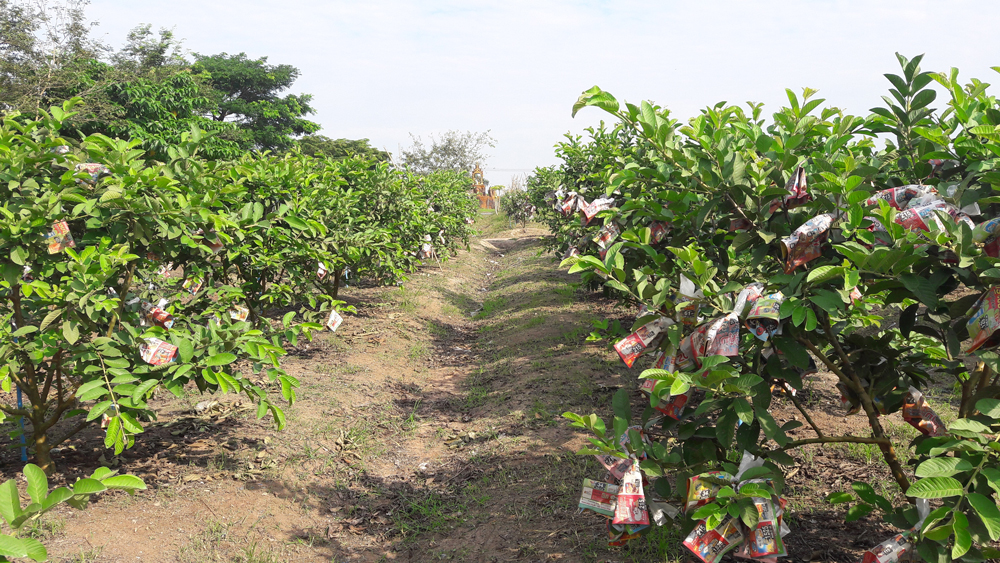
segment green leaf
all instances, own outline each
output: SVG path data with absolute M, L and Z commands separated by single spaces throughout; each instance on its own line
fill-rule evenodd
M 131 490 L 144 490 L 147 488 L 144 482 L 138 477 L 131 475 L 117 475 L 102 480 L 101 482 L 110 489 Z
M 927 477 L 950 477 L 956 474 L 974 469 L 971 463 L 962 458 L 944 457 L 937 457 L 928 459 L 921 463 L 915 471 L 915 475 L 922 478 Z
M 906 495 L 918 498 L 935 499 L 946 498 L 955 496 L 959 496 L 963 494 L 963 487 L 959 481 L 951 477 L 928 477 L 913 483 L 907 491 Z
M 136 387 L 135 391 L 131 394 L 134 401 L 142 401 L 146 394 L 159 384 L 159 380 L 154 379 L 150 379 L 144 381 Z
M 209 367 L 213 367 L 227 365 L 235 361 L 237 358 L 233 353 L 220 353 L 209 357 L 204 364 Z
M 309 230 L 309 226 L 303 221 L 297 217 L 292 215 L 288 215 L 283 218 L 289 225 L 298 230 L 307 231 Z
M 899 321 L 899 325 L 900 331 L 904 338 L 908 338 L 914 327 L 918 310 L 920 305 L 919 303 L 915 303 L 908 307 L 900 314 Z
M 972 539 L 970 534 L 967 530 L 968 526 L 968 519 L 962 512 L 955 512 L 954 515 L 955 520 L 953 526 L 953 530 L 955 537 L 954 543 L 952 547 L 952 558 L 956 559 L 967 553 L 971 547 L 972 543 Z
M 52 311 L 47 314 L 40 325 L 38 330 L 44 331 L 56 320 L 60 317 L 64 310 L 60 308 Z
M 0 534 L 0 556 L 13 557 L 27 557 L 28 555 L 27 547 L 25 545 L 20 539 L 10 536 L 4 534 Z
M 47 551 L 43 544 L 34 538 L 26 537 L 21 539 L 26 551 L 26 556 L 37 562 L 42 562 L 47 561 Z
M 938 302 L 938 298 L 936 292 L 937 286 L 927 278 L 916 274 L 904 274 L 899 277 L 905 288 L 912 292 L 921 303 L 931 309 L 936 309 Z
M 68 320 L 63 322 L 62 328 L 64 337 L 70 345 L 74 345 L 79 340 L 80 334 L 78 326 L 78 323 Z
M 854 496 L 847 492 L 839 491 L 840 492 L 835 492 L 828 495 L 825 500 L 832 504 L 839 504 L 847 502 L 851 502 L 854 500 Z
M 860 499 L 866 503 L 877 506 L 886 513 L 893 512 L 893 507 L 889 501 L 875 492 L 873 487 L 869 484 L 864 482 L 853 482 L 852 488 Z
M 976 402 L 976 409 L 982 414 L 996 420 L 1000 419 L 1000 400 L 994 399 L 982 399 Z
M 966 498 L 975 510 L 982 520 L 988 531 L 990 538 L 995 541 L 1000 539 L 1000 510 L 992 499 L 984 495 L 977 493 L 969 493 Z
M 610 94 L 602 90 L 598 86 L 594 86 L 581 94 L 577 101 L 573 106 L 571 116 L 574 117 L 578 111 L 584 107 L 591 106 L 595 106 L 605 110 L 609 113 L 615 114 L 619 108 L 618 101 Z
M 10 253 L 11 261 L 20 266 L 24 266 L 27 260 L 29 255 L 27 250 L 22 247 L 18 246 L 13 248 Z
M 9 525 L 18 517 L 22 514 L 18 492 L 15 481 L 11 479 L 0 485 L 0 515 L 6 520 Z
M 33 503 L 42 503 L 48 494 L 48 480 L 43 470 L 36 465 L 29 463 L 24 467 L 23 472 L 27 481 L 27 489 L 30 497 Z
M 873 511 L 873 507 L 864 503 L 860 503 L 850 507 L 847 511 L 845 518 L 845 522 L 850 522 L 855 521 L 868 515 Z
M 66 487 L 58 487 L 49 494 L 41 504 L 43 512 L 48 510 L 54 506 L 70 498 L 74 494 Z
M 619 417 L 627 422 L 632 419 L 630 404 L 630 397 L 628 392 L 623 388 L 617 391 L 613 397 L 613 411 L 616 417 Z
M 807 283 L 821 283 L 830 279 L 843 275 L 844 271 L 843 267 L 828 265 L 824 265 L 809 271 L 808 275 L 806 279 Z
M 175 344 L 177 346 L 180 359 L 182 363 L 189 363 L 192 359 L 194 355 L 194 345 L 190 340 L 181 338 L 176 341 Z
M 739 397 L 734 402 L 734 408 L 739 418 L 743 423 L 748 424 L 753 423 L 754 417 L 753 408 L 746 399 Z
M 102 482 L 91 478 L 82 478 L 73 483 L 73 492 L 75 495 L 86 494 L 93 494 L 105 491 L 107 488 Z

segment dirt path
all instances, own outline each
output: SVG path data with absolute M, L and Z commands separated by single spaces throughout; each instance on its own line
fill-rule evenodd
M 596 472 L 595 463 L 572 454 L 584 442 L 557 417 L 567 406 L 583 411 L 603 407 L 620 381 L 616 357 L 584 342 L 590 317 L 611 315 L 609 303 L 575 290 L 573 278 L 558 271 L 554 258 L 539 255 L 541 230 L 518 230 L 485 238 L 443 265 L 427 266 L 400 288 L 349 288 L 345 295 L 358 310 L 336 334 L 327 333 L 292 350 L 284 366 L 301 381 L 298 403 L 287 409 L 288 427 L 278 433 L 235 396 L 157 397 L 159 421 L 150 425 L 132 450 L 115 459 L 101 447 L 96 431 L 82 436 L 58 453 L 61 472 L 53 481 L 72 480 L 104 463 L 144 477 L 150 489 L 136 496 L 106 495 L 84 512 L 63 509 L 48 516 L 31 532 L 46 541 L 53 561 L 241 561 L 491 561 L 594 560 L 607 554 L 592 516 L 574 514 L 582 475 Z M 19 467 L 15 450 L 2 453 L 5 475 Z
M 345 295 L 357 309 L 336 334 L 324 333 L 292 350 L 284 365 L 301 381 L 298 403 L 287 409 L 288 428 L 278 433 L 235 396 L 157 397 L 159 418 L 126 454 L 113 459 L 92 431 L 58 453 L 62 471 L 53 484 L 70 481 L 104 463 L 144 477 L 150 489 L 134 497 L 106 494 L 83 513 L 64 508 L 44 518 L 30 532 L 47 543 L 52 561 L 103 562 L 238 562 L 245 563 L 373 561 L 678 561 L 683 557 L 678 532 L 656 528 L 648 538 L 611 551 L 606 544 L 601 517 L 575 512 L 582 478 L 602 475 L 594 459 L 573 454 L 587 442 L 558 416 L 566 410 L 607 416 L 611 395 L 622 386 L 633 390 L 643 365 L 627 370 L 612 351 L 585 341 L 593 319 L 632 320 L 633 313 L 574 285 L 578 278 L 559 271 L 555 258 L 541 253 L 543 230 L 518 230 L 487 235 L 445 264 L 428 266 L 399 288 L 348 288 Z M 821 501 L 827 493 L 848 488 L 855 475 L 875 480 L 888 473 L 875 450 L 817 447 L 796 451 L 797 466 L 789 469 L 787 494 L 792 504 L 790 554 L 795 561 L 851 561 L 889 534 L 873 516 L 850 524 Z M 823 428 L 864 432 L 863 419 L 841 415 L 830 373 L 812 376 L 803 400 L 821 406 L 816 422 Z M 771 410 L 780 424 L 799 415 L 790 403 L 776 395 Z M 15 449 L 0 453 L 6 476 L 20 467 Z M 895 416 L 888 427 L 902 437 L 916 433 Z M 643 398 L 636 392 L 634 412 L 641 412 Z

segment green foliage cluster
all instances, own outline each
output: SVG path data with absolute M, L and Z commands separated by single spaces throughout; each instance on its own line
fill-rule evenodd
M 270 413 L 279 428 L 285 426 L 282 410 L 268 395 L 275 388 L 286 402 L 293 402 L 298 381 L 279 366 L 284 346 L 321 329 L 335 310 L 350 310 L 337 296 L 348 269 L 352 276 L 383 282 L 396 281 L 420 263 L 416 253 L 423 244 L 434 244 L 441 256 L 467 242 L 476 206 L 467 174 L 444 172 L 418 177 L 363 158 L 335 160 L 297 154 L 252 156 L 229 162 L 202 158 L 200 150 L 209 134 L 196 129 L 165 149 L 165 162 L 146 161 L 139 142 L 92 135 L 77 143 L 60 136 L 79 100 L 72 100 L 31 120 L 13 113 L 0 124 L 0 346 L 0 387 L 9 392 L 15 384 L 28 400 L 24 408 L 0 403 L 0 418 L 23 417 L 31 421 L 31 448 L 40 467 L 52 471 L 51 449 L 87 425 L 104 417 L 107 446 L 120 453 L 155 415 L 146 401 L 159 387 L 180 395 L 190 383 L 202 391 L 241 392 L 258 405 L 258 418 Z M 142 357 L 143 346 L 157 344 L 155 338 L 177 348 L 173 361 L 154 366 Z M 74 243 L 52 236 L 62 221 Z M 267 316 L 275 310 L 287 312 L 279 322 Z
M 500 201 L 500 212 L 507 216 L 510 221 L 515 224 L 520 223 L 524 228 L 528 221 L 534 217 L 537 209 L 526 190 L 518 189 L 509 189 L 503 191 Z
M 252 59 L 243 53 L 234 54 L 196 55 L 193 62 L 184 57 L 180 42 L 170 30 L 161 29 L 157 35 L 147 23 L 131 30 L 125 44 L 117 50 L 90 36 L 91 22 L 86 19 L 86 0 L 3 0 L 0 4 L 0 44 L 4 49 L 0 62 L 0 113 L 17 111 L 31 118 L 38 110 L 79 96 L 89 101 L 64 127 L 64 135 L 79 138 L 94 134 L 139 141 L 150 159 L 165 160 L 167 147 L 180 142 L 180 138 L 194 126 L 216 134 L 205 140 L 201 149 L 204 156 L 215 159 L 233 159 L 249 151 L 287 151 L 296 146 L 296 138 L 319 131 L 319 125 L 306 118 L 314 112 L 309 94 L 285 94 L 299 76 L 299 70 L 288 64 L 269 64 L 266 57 Z
M 46 474 L 41 468 L 30 463 L 24 467 L 23 473 L 31 503 L 26 506 L 22 506 L 15 479 L 9 479 L 0 486 L 0 514 L 14 534 L 0 533 L 0 563 L 26 557 L 34 561 L 48 561 L 47 549 L 36 539 L 29 537 L 18 537 L 17 533 L 28 524 L 63 503 L 79 510 L 85 509 L 92 496 L 110 490 L 123 490 L 130 494 L 146 488 L 142 480 L 132 475 L 123 475 L 104 467 L 99 468 L 89 477 L 76 479 L 71 488 L 63 486 L 50 491 Z
M 682 366 L 645 370 L 640 377 L 651 382 L 648 405 L 634 413 L 626 390 L 615 395 L 612 425 L 595 415 L 565 414 L 576 426 L 593 431 L 592 445 L 580 453 L 641 458 L 641 469 L 655 484 L 647 489 L 648 500 L 685 501 L 686 478 L 719 468 L 733 474 L 743 451 L 765 460 L 755 477 L 769 479 L 768 491 L 781 494 L 782 468 L 795 462 L 788 452 L 808 444 L 859 442 L 878 446 L 899 490 L 895 498 L 880 496 L 864 481 L 829 500 L 853 502 L 848 520 L 876 513 L 905 532 L 925 561 L 982 561 L 1000 554 L 988 545 L 1000 537 L 1000 470 L 998 356 L 993 350 L 976 349 L 975 370 L 967 365 L 961 343 L 969 338 L 978 298 L 1000 283 L 1000 259 L 986 253 L 969 223 L 948 213 L 930 213 L 929 230 L 909 230 L 895 220 L 905 212 L 870 197 L 878 190 L 916 184 L 935 187 L 939 196 L 959 209 L 977 202 L 985 219 L 996 217 L 1000 179 L 1000 105 L 978 79 L 962 85 L 956 68 L 945 74 L 920 71 L 920 58 L 899 57 L 902 73 L 886 75 L 892 86 L 883 106 L 867 117 L 850 116 L 806 90 L 801 98 L 788 90 L 789 104 L 765 120 L 761 104 L 711 106 L 683 125 L 654 103 L 622 104 L 597 86 L 583 93 L 573 110 L 597 106 L 618 120 L 613 129 L 595 128 L 587 144 L 573 138 L 558 147 L 563 166 L 539 171 L 528 183 L 543 218 L 552 225 L 558 251 L 574 246 L 581 252 L 563 264 L 649 311 L 636 321 L 633 331 L 659 318 L 676 319 L 652 345 Z M 770 413 L 771 387 L 784 381 L 799 391 L 812 359 L 835 375 L 849 400 L 868 420 L 870 435 L 830 435 L 814 424 L 808 406 L 790 397 L 805 419 L 778 425 Z M 736 308 L 735 296 L 756 282 L 765 294 L 783 294 L 775 332 L 766 340 L 740 329 L 733 354 L 691 358 L 681 346 L 697 327 L 680 322 L 683 308 L 701 325 L 728 316 L 743 326 L 747 311 Z M 957 421 L 905 444 L 887 435 L 881 417 L 902 409 L 910 387 L 921 389 L 939 381 L 961 388 Z M 731 491 L 674 522 L 686 535 L 701 518 L 712 528 L 728 514 L 755 525 L 754 492 Z M 545 193 L 559 185 L 588 197 L 611 196 L 616 202 L 583 229 L 578 215 L 562 216 Z M 784 244 L 804 223 L 818 217 L 829 219 L 815 258 L 802 265 L 789 262 Z M 602 256 L 590 238 L 594 231 L 615 223 L 621 232 Z M 914 505 L 895 502 L 906 497 L 934 500 L 935 509 L 921 523 Z M 791 197 L 787 186 L 800 167 L 808 181 L 808 197 Z M 685 393 L 689 400 L 677 420 L 655 409 Z M 951 94 L 943 110 L 934 109 L 934 81 Z M 682 275 L 699 291 L 680 295 Z M 806 424 L 807 438 L 792 438 L 788 432 Z M 669 226 L 659 241 L 651 228 L 656 222 Z M 883 147 L 875 136 L 888 136 Z

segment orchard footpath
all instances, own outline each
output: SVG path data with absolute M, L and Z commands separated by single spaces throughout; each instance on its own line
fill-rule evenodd
M 302 381 L 298 402 L 287 410 L 288 427 L 280 433 L 254 416 L 255 409 L 234 395 L 191 395 L 181 400 L 163 392 L 154 400 L 161 417 L 120 457 L 103 449 L 98 431 L 83 433 L 60 452 L 62 473 L 53 478 L 70 480 L 103 464 L 143 477 L 150 489 L 132 498 L 124 494 L 104 495 L 86 512 L 59 510 L 49 515 L 31 532 L 46 541 L 52 561 L 149 562 L 420 561 L 678 561 L 684 558 L 678 533 L 657 527 L 653 541 L 637 541 L 623 549 L 608 549 L 601 517 L 576 512 L 582 478 L 602 476 L 594 459 L 573 454 L 587 442 L 559 416 L 566 410 L 606 415 L 611 395 L 622 386 L 634 388 L 643 359 L 630 371 L 604 345 L 585 342 L 593 319 L 618 319 L 627 327 L 634 313 L 576 285 L 578 278 L 565 273 L 550 254 L 542 253 L 545 231 L 535 228 L 507 230 L 501 218 L 483 215 L 478 223 L 482 236 L 448 262 L 427 264 L 399 288 L 350 286 L 341 295 L 359 310 L 334 334 L 323 332 L 312 342 L 293 347 L 283 366 Z M 792 503 L 790 554 L 795 560 L 850 561 L 887 533 L 875 520 L 848 523 L 821 503 L 822 496 L 851 482 L 853 475 L 889 475 L 874 451 L 803 449 L 799 466 L 790 472 L 788 495 Z M 842 418 L 829 374 L 817 374 L 807 398 L 830 406 L 820 424 L 863 430 L 863 421 Z M 795 409 L 777 397 L 772 412 L 778 420 L 791 420 Z M 3 452 L 4 470 L 17 466 L 16 449 Z M 909 430 L 899 419 L 890 429 Z

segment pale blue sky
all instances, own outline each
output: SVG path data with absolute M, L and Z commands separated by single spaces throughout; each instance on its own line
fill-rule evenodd
M 174 29 L 189 50 L 205 54 L 241 52 L 298 67 L 303 72 L 292 91 L 313 94 L 322 134 L 335 138 L 368 138 L 377 146 L 393 152 L 409 145 L 409 133 L 425 136 L 450 129 L 482 131 L 489 129 L 498 142 L 486 173 L 493 184 L 507 184 L 511 173 L 557 162 L 552 149 L 566 131 L 580 132 L 604 117 L 598 109 L 585 110 L 572 120 L 571 107 L 580 92 L 596 84 L 625 101 L 654 100 L 684 119 L 716 101 L 763 101 L 766 113 L 787 102 L 783 88 L 818 87 L 822 98 L 855 114 L 866 114 L 888 87 L 881 73 L 898 71 L 894 51 L 910 55 L 925 53 L 924 70 L 961 69 L 963 77 L 1000 82 L 991 65 L 1000 65 L 1000 3 L 985 0 L 785 1 L 755 2 L 723 1 L 508 1 L 497 2 L 451 1 L 422 2 L 286 0 L 278 3 L 255 0 L 92 0 L 88 16 L 102 23 L 96 33 L 119 47 L 129 29 L 141 23 Z

